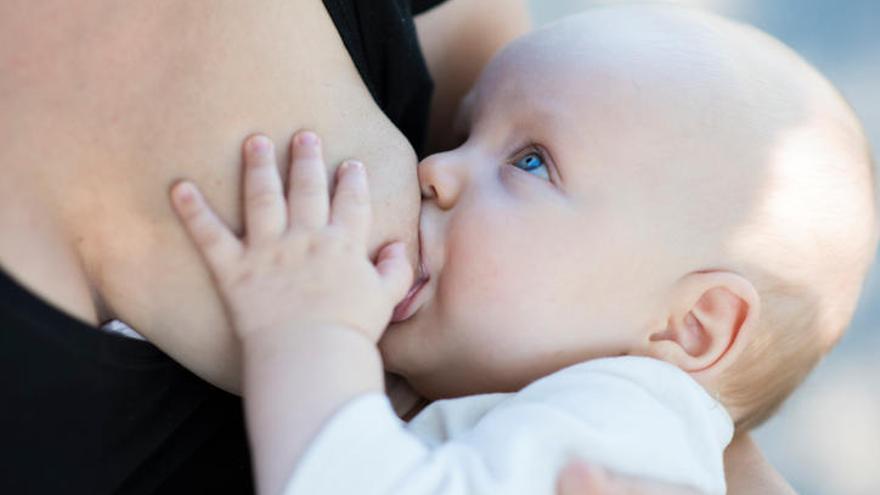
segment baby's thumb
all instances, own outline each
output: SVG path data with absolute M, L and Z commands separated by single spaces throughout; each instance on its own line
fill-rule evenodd
M 406 257 L 406 245 L 402 242 L 394 242 L 383 247 L 378 256 L 375 266 L 386 288 L 386 292 L 396 305 L 407 293 L 413 281 L 413 271 L 411 266 Z

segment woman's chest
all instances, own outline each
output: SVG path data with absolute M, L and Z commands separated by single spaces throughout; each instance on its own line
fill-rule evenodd
M 379 109 L 357 71 L 329 15 L 319 1 L 268 1 L 257 3 L 205 2 L 155 6 L 100 32 L 52 60 L 39 84 L 14 86 L 7 101 L 15 112 L 29 117 L 8 129 L 15 145 L 0 151 L 0 162 L 35 171 L 24 176 L 39 193 L 40 212 L 61 230 L 73 259 L 78 260 L 88 287 L 67 291 L 41 291 L 39 276 L 16 269 L 16 276 L 63 308 L 88 302 L 54 300 L 64 292 L 91 293 L 102 317 L 117 317 L 131 324 L 173 357 L 206 378 L 229 388 L 236 388 L 237 349 L 206 272 L 169 208 L 167 190 L 176 179 L 196 180 L 225 221 L 235 228 L 240 227 L 240 143 L 249 133 L 262 132 L 277 140 L 283 163 L 285 144 L 294 130 L 305 126 L 321 132 L 331 169 L 344 158 L 355 157 L 365 161 L 370 175 L 375 211 L 374 244 L 388 238 L 414 240 L 418 202 L 414 152 L 404 136 Z M 82 284 L 81 279 L 69 278 L 71 284 Z M 84 308 L 77 315 L 95 311 Z

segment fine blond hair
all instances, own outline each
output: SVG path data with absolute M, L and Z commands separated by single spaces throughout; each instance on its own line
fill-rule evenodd
M 772 272 L 752 265 L 746 269 L 761 298 L 761 315 L 755 337 L 726 374 L 719 393 L 724 402 L 745 412 L 736 421 L 737 430 L 748 431 L 770 418 L 841 337 L 849 325 L 874 256 L 878 240 L 875 171 L 875 164 L 861 126 L 852 113 L 846 127 L 837 131 L 846 135 L 841 145 L 838 136 L 826 135 L 838 141 L 834 153 L 813 155 L 817 163 L 806 164 L 797 172 L 808 176 L 804 179 L 818 183 L 817 192 L 825 191 L 824 195 L 808 194 L 801 200 L 804 234 L 795 239 L 779 236 L 776 225 L 793 221 L 789 216 L 777 217 L 761 226 L 752 241 L 752 248 L 763 252 L 763 259 L 780 268 Z M 809 239 L 809 248 L 798 246 Z

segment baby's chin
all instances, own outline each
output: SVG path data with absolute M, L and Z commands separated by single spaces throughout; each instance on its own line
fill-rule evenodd
M 398 323 L 392 323 L 386 330 L 377 344 L 379 350 L 382 358 L 384 367 L 386 371 L 405 377 L 412 366 L 407 366 L 407 363 L 418 363 L 417 356 L 412 356 L 411 346 L 407 345 L 406 325 L 406 321 Z
M 429 344 L 416 336 L 418 329 L 404 321 L 390 325 L 378 343 L 385 371 L 401 376 L 421 396 L 431 400 L 467 395 L 467 393 L 450 371 L 456 366 L 444 361 L 442 349 L 438 348 L 438 343 Z
M 452 361 L 445 361 L 437 356 L 413 355 L 405 355 L 395 348 L 392 339 L 391 344 L 380 345 L 385 370 L 403 378 L 418 395 L 430 400 L 447 399 L 473 395 L 517 391 L 541 376 L 518 376 L 516 372 L 521 370 L 510 370 L 510 373 L 498 373 L 498 370 L 486 370 L 484 363 L 472 362 L 456 358 Z

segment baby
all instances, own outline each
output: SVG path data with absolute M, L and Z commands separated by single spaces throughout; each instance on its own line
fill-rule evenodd
M 858 120 L 833 87 L 793 52 L 756 29 L 683 8 L 638 6 L 599 9 L 552 24 L 511 44 L 490 63 L 465 103 L 460 124 L 466 138 L 459 148 L 429 157 L 418 166 L 422 194 L 420 268 L 407 267 L 401 243 L 387 245 L 372 262 L 366 255 L 369 203 L 364 165 L 351 161 L 338 168 L 331 199 L 318 137 L 303 131 L 293 138 L 288 201 L 284 199 L 271 142 L 259 135 L 245 143 L 246 238 L 239 239 L 214 216 L 192 183 L 182 182 L 171 191 L 174 205 L 210 268 L 243 345 L 246 405 L 259 489 L 264 493 L 312 494 L 433 493 L 553 493 L 557 471 L 575 456 L 621 473 L 686 486 L 704 493 L 725 493 L 722 453 L 735 429 L 748 430 L 767 418 L 836 341 L 851 318 L 877 240 L 871 156 Z M 407 425 L 398 420 L 382 392 L 382 363 L 435 401 Z

